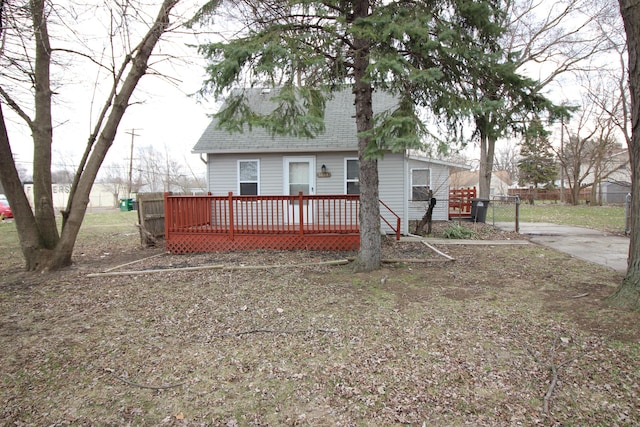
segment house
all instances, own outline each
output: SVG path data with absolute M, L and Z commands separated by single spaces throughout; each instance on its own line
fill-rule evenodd
M 231 192 L 237 195 L 295 195 L 299 193 L 322 195 L 359 194 L 357 142 L 354 99 L 350 90 L 333 93 L 327 101 L 324 115 L 325 131 L 314 138 L 272 135 L 262 127 L 244 128 L 243 133 L 232 133 L 219 128 L 217 119 L 213 118 L 192 151 L 206 157 L 208 190 L 213 195 L 223 196 Z M 432 220 L 448 220 L 448 208 L 446 202 L 448 198 L 450 168 L 467 166 L 411 155 L 407 152 L 386 152 L 378 162 L 379 180 L 379 199 L 401 218 L 401 234 L 409 234 L 409 221 L 422 219 L 427 207 L 429 190 L 433 190 L 433 196 L 442 202 L 435 205 Z M 274 89 L 247 89 L 248 104 L 254 111 L 267 112 L 273 109 Z M 379 113 L 393 109 L 397 102 L 390 94 L 375 92 L 373 100 L 374 113 Z M 390 232 L 389 226 L 383 221 L 383 232 Z M 381 210 L 381 215 L 386 215 L 385 210 Z
M 513 182 L 508 171 L 504 170 L 492 171 L 490 192 L 490 196 L 507 195 L 508 193 L 508 189 L 514 187 Z M 462 188 L 479 187 L 479 171 L 458 171 L 451 174 L 450 181 L 451 188 Z
M 602 203 L 611 203 L 622 204 L 627 201 L 627 197 L 631 192 L 631 184 L 628 182 L 602 182 L 599 187 L 599 191 Z
M 626 197 L 631 191 L 631 171 L 628 150 L 621 147 L 614 150 L 605 157 L 600 164 L 599 180 L 595 180 L 595 174 L 591 170 L 584 182 L 591 182 L 598 181 L 596 188 L 596 196 L 601 203 L 625 203 Z
M 98 183 L 94 183 L 89 194 L 89 202 L 87 208 L 88 213 L 96 210 L 113 209 L 118 207 L 119 200 L 124 194 L 118 184 Z M 66 209 L 67 203 L 71 188 L 71 183 L 54 183 L 52 186 L 52 193 L 54 208 L 56 211 Z M 28 200 L 31 206 L 34 206 L 34 196 L 33 183 L 25 183 L 23 187 Z

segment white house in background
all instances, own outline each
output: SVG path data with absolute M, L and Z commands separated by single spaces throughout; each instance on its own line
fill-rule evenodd
M 608 175 L 600 183 L 596 190 L 603 203 L 624 203 L 627 195 L 631 190 L 631 170 L 628 151 L 626 148 L 619 148 L 611 153 L 604 161 L 604 170 L 602 175 Z M 593 171 L 586 181 L 593 182 Z
M 508 189 L 515 187 L 508 171 L 502 170 L 492 172 L 490 192 L 490 196 L 504 195 L 508 195 Z M 451 188 L 457 189 L 474 187 L 479 188 L 479 171 L 460 171 L 452 173 L 450 178 Z
M 602 160 L 601 167 L 599 174 L 602 178 L 600 183 L 596 188 L 596 196 L 604 203 L 624 203 L 627 195 L 631 189 L 631 170 L 628 152 L 627 148 L 617 148 Z M 591 185 L 595 181 L 594 164 L 581 165 L 581 175 L 585 175 L 582 183 Z M 568 177 L 565 174 L 562 181 L 558 179 L 553 183 L 558 187 L 564 186 L 567 192 L 569 187 Z
M 94 209 L 103 209 L 118 208 L 119 204 L 119 198 L 126 196 L 123 194 L 118 194 L 114 192 L 114 185 L 99 183 L 95 183 L 92 188 L 89 197 L 89 203 L 86 212 L 90 212 Z M 59 211 L 65 209 L 70 192 L 71 184 L 56 183 L 52 185 L 53 202 L 55 211 Z M 23 186 L 26 195 L 32 208 L 34 205 L 34 201 L 33 184 L 29 183 Z
M 206 157 L 208 190 L 213 195 L 226 195 L 231 192 L 237 195 L 289 195 L 298 193 L 323 195 L 336 194 L 359 194 L 357 143 L 354 98 L 350 90 L 333 93 L 325 106 L 325 132 L 312 138 L 270 135 L 264 128 L 254 126 L 251 130 L 245 125 L 243 133 L 232 133 L 219 128 L 217 118 L 213 119 L 193 148 L 193 152 Z M 437 204 L 433 212 L 433 220 L 448 220 L 448 205 L 449 177 L 452 169 L 469 169 L 468 166 L 411 155 L 406 151 L 393 153 L 388 151 L 378 162 L 379 178 L 379 199 L 401 218 L 402 234 L 409 234 L 409 220 L 420 220 L 428 207 L 428 189 L 433 190 L 434 197 L 442 202 Z M 264 113 L 274 110 L 274 89 L 245 89 L 248 105 L 255 111 Z M 397 104 L 395 98 L 385 93 L 375 92 L 373 99 L 374 113 L 392 110 Z M 390 231 L 383 222 L 384 232 Z

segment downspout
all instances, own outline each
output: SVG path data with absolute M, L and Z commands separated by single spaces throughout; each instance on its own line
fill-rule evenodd
M 408 178 L 409 162 L 409 155 L 407 150 L 405 150 L 404 154 L 403 165 L 404 163 L 403 172 L 403 207 L 402 224 L 402 228 L 401 233 L 405 235 L 409 235 L 410 228 L 409 225 L 410 218 L 409 215 L 409 206 L 408 199 L 409 191 L 408 187 L 409 182 Z
M 200 160 L 206 165 L 205 174 L 206 184 L 207 188 L 207 192 L 211 192 L 212 191 L 211 187 L 210 178 L 210 172 L 209 168 L 208 161 L 207 159 L 203 157 L 203 153 L 200 153 L 199 156 Z

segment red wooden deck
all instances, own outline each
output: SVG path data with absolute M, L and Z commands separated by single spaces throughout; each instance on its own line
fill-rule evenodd
M 472 199 L 476 198 L 476 187 L 471 188 L 451 189 L 449 191 L 449 219 L 460 218 L 471 218 L 472 203 Z
M 359 197 L 354 195 L 245 196 L 235 196 L 231 193 L 227 196 L 175 196 L 165 193 L 165 242 L 167 250 L 173 253 L 187 253 L 261 249 L 280 250 L 357 250 L 360 244 L 358 223 Z M 383 204 L 396 222 L 395 227 L 383 215 L 383 220 L 395 231 L 398 239 L 400 234 L 400 218 Z

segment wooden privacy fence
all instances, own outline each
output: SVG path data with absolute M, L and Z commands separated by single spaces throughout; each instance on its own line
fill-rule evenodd
M 559 201 L 563 198 L 560 189 L 524 188 L 512 188 L 508 190 L 508 196 L 518 196 L 523 201 L 533 202 L 534 200 L 545 201 Z M 578 197 L 578 201 L 589 201 L 591 197 L 591 187 L 580 189 Z M 571 189 L 565 188 L 563 191 L 565 200 L 570 202 L 572 197 Z
M 138 217 L 141 242 L 142 246 L 155 246 L 158 240 L 164 238 L 165 229 L 164 224 L 164 193 L 157 192 L 155 193 L 138 193 L 137 198 L 137 205 Z
M 470 188 L 450 189 L 449 194 L 449 219 L 460 218 L 470 218 L 472 211 L 472 199 L 477 197 L 476 187 Z
M 164 196 L 165 228 L 165 241 L 167 250 L 174 253 L 209 252 L 260 249 L 283 250 L 357 250 L 360 244 L 358 223 L 359 205 L 359 195 L 306 195 L 238 196 L 231 193 L 226 196 L 174 196 L 166 192 Z M 400 218 L 388 208 L 397 227 L 391 227 L 399 239 L 400 227 Z M 391 221 L 383 218 L 390 226 Z

